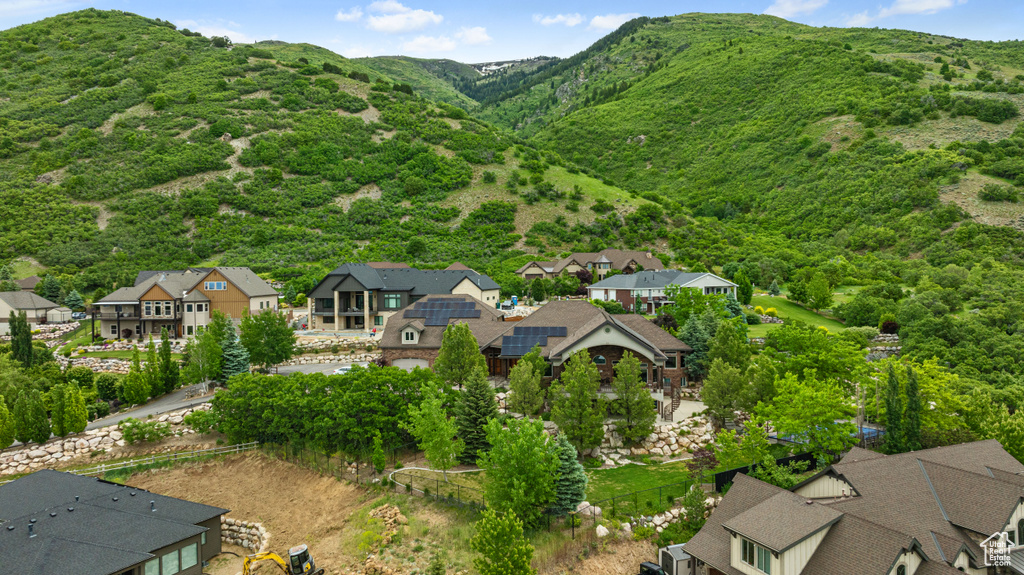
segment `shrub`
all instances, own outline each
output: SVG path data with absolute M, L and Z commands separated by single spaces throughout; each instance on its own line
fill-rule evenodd
M 746 323 L 749 325 L 759 325 L 763 322 L 761 316 L 755 313 L 745 312 Z
M 491 171 L 484 171 L 482 177 L 483 183 L 496 183 L 497 177 L 495 173 Z
M 205 434 L 217 430 L 219 423 L 218 417 L 211 411 L 194 411 L 183 418 L 183 423 L 192 428 L 196 433 Z
M 600 214 L 604 214 L 614 210 L 614 206 L 610 203 L 603 199 L 599 199 L 589 208 L 596 213 Z
M 100 398 L 106 401 L 113 401 L 118 399 L 118 378 L 114 375 L 108 373 L 104 373 L 97 376 L 95 380 L 96 389 Z
M 648 539 L 655 535 L 656 531 L 654 527 L 647 525 L 638 526 L 633 529 L 633 540 L 640 541 Z
M 770 307 L 765 309 L 763 313 L 768 316 L 771 317 L 776 318 L 778 317 L 776 308 Z
M 143 422 L 133 418 L 127 418 L 120 423 L 120 428 L 122 431 L 124 440 L 129 444 L 133 444 L 143 442 L 156 442 L 170 435 L 171 434 L 170 427 L 167 423 L 155 422 L 156 421 Z
M 898 333 L 899 329 L 899 324 L 894 321 L 884 321 L 880 329 L 881 333 L 886 334 L 894 334 Z
M 756 314 L 761 315 L 765 315 L 765 311 L 763 307 L 759 306 L 755 306 L 754 311 Z
M 1019 202 L 1019 195 L 1016 189 L 1006 186 L 1000 186 L 996 184 L 987 184 L 978 193 L 979 200 L 988 201 L 1004 201 L 1014 203 Z

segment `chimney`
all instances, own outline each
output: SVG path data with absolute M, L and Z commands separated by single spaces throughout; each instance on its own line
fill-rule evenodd
M 33 539 L 36 535 L 34 532 L 34 528 L 33 524 L 30 523 L 28 527 L 29 537 Z
M 166 280 L 166 273 L 161 273 L 160 280 L 161 282 Z
M 150 504 L 151 508 L 151 512 L 155 512 L 156 510 L 155 505 L 155 501 L 151 499 Z
M 75 501 L 77 502 L 79 501 L 79 497 L 77 494 L 75 497 Z

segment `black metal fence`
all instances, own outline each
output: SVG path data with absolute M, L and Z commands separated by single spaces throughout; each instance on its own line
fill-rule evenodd
M 624 519 L 648 516 L 664 512 L 676 506 L 676 501 L 681 499 L 693 484 L 692 480 L 675 483 L 629 493 L 598 501 L 591 502 L 589 506 L 578 511 L 574 514 L 579 520 L 579 525 L 596 523 L 599 517 Z
M 414 470 L 409 471 L 396 471 L 390 475 L 390 479 L 396 492 L 404 492 L 432 498 L 436 501 L 452 505 L 482 509 L 486 507 L 483 490 L 467 486 L 450 480 L 446 481 L 434 472 L 421 474 Z M 452 474 L 453 480 L 458 474 Z
M 259 445 L 262 452 L 273 457 L 304 467 L 325 475 L 359 483 L 375 483 L 387 478 L 387 470 L 380 474 L 376 472 L 369 456 L 355 456 L 340 454 L 328 455 L 311 448 L 295 444 L 283 445 L 264 443 Z M 385 454 L 386 468 L 395 468 L 399 463 L 408 464 L 410 459 L 414 460 L 423 456 L 415 454 L 415 443 L 410 443 L 396 448 L 388 449 Z
M 749 474 L 751 470 L 751 466 L 744 466 L 719 472 L 714 475 L 714 488 L 716 492 L 721 492 L 726 486 L 732 482 L 736 475 L 740 473 Z M 787 465 L 791 463 L 807 461 L 813 467 L 816 462 L 815 454 L 809 452 L 800 454 L 776 459 L 776 463 L 780 466 Z

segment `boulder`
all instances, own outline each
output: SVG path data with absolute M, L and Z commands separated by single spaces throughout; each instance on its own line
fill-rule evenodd
M 41 458 L 45 457 L 49 454 L 45 450 L 41 449 L 34 449 L 28 452 L 28 458 L 35 460 Z
M 606 527 L 602 525 L 598 525 L 596 529 L 596 534 L 600 539 L 609 535 L 609 531 Z

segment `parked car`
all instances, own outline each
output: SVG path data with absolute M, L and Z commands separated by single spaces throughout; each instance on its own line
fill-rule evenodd
M 511 310 L 515 307 L 512 301 L 510 300 L 506 300 L 502 302 L 500 308 L 503 310 Z
M 333 375 L 343 375 L 349 373 L 352 369 L 353 365 L 346 365 L 338 368 L 333 371 Z
M 84 312 L 73 312 L 70 317 L 74 320 L 82 320 L 87 318 L 87 314 Z

